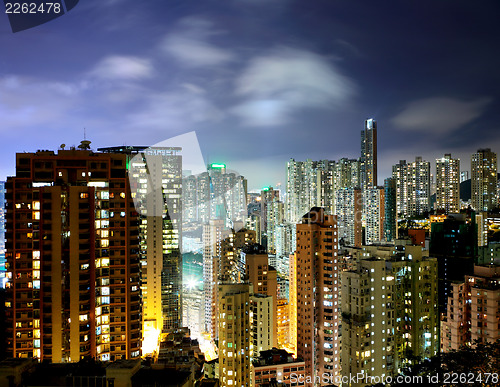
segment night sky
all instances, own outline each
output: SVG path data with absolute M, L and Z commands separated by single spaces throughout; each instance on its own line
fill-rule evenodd
M 15 173 L 15 152 L 57 149 L 61 143 L 78 146 L 85 130 L 94 147 L 122 145 L 150 145 L 195 130 L 206 161 L 224 163 L 249 178 L 249 189 L 285 182 L 286 161 L 291 157 L 301 160 L 360 156 L 360 132 L 367 117 L 378 120 L 379 184 L 390 175 L 391 166 L 401 159 L 412 161 L 418 155 L 434 164 L 445 152 L 461 159 L 461 170 L 470 170 L 470 155 L 483 146 L 500 153 L 500 50 L 500 1 L 440 1 L 232 0 L 81 0 L 79 5 L 64 16 L 38 27 L 13 34 L 2 6 L 0 17 L 0 180 Z

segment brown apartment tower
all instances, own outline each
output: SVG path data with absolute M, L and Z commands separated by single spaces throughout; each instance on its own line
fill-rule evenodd
M 313 207 L 311 211 L 302 217 L 301 223 L 297 224 L 296 277 L 297 323 L 297 355 L 305 361 L 306 375 L 322 378 L 325 374 L 330 378 L 338 377 L 340 370 L 339 315 L 338 310 L 339 306 L 338 291 L 339 287 L 337 254 L 338 248 L 337 221 L 335 216 L 326 214 L 323 208 Z
M 139 358 L 141 334 L 141 303 L 140 299 L 138 217 L 133 204 L 127 176 L 127 158 L 125 154 L 95 153 L 88 149 L 90 142 L 85 141 L 76 149 L 16 154 L 16 176 L 7 178 L 7 240 L 6 253 L 8 282 L 6 302 L 8 346 L 13 357 L 30 358 L 55 362 L 75 362 L 88 356 L 102 361 Z

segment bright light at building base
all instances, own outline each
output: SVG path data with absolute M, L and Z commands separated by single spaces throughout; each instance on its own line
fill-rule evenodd
M 144 331 L 143 329 L 144 334 L 142 344 L 142 356 L 152 355 L 159 352 L 159 338 L 161 331 L 160 329 L 156 328 L 152 325 L 147 322 L 144 322 Z

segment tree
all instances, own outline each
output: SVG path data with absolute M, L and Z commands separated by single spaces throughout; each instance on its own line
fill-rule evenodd
M 419 361 L 414 363 L 411 367 L 405 368 L 401 374 L 403 376 L 423 376 L 425 381 L 431 380 L 428 378 L 437 376 L 440 384 L 446 382 L 446 386 L 452 387 L 457 386 L 492 386 L 499 385 L 500 365 L 500 339 L 493 343 L 483 343 L 479 341 L 475 341 L 472 346 L 465 346 L 460 349 L 440 354 L 432 358 Z M 400 384 L 394 383 L 393 386 L 402 386 L 407 384 Z M 496 377 L 492 375 L 488 377 L 488 374 L 496 374 Z

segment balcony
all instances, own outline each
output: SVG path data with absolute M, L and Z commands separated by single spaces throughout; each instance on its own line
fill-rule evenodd
M 364 325 L 371 320 L 371 318 L 369 314 L 365 314 L 361 315 L 342 312 L 342 319 L 344 322 L 358 326 L 362 326 Z

